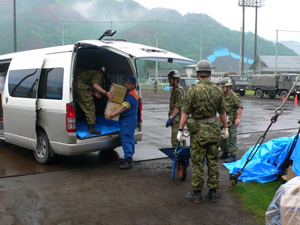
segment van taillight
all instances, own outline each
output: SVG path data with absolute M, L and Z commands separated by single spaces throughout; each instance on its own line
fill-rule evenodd
M 66 106 L 66 126 L 67 132 L 76 132 L 76 116 L 75 107 L 71 104 L 68 103 Z
M 139 105 L 138 118 L 138 122 L 141 123 L 142 123 L 142 98 L 140 98 L 139 101 Z

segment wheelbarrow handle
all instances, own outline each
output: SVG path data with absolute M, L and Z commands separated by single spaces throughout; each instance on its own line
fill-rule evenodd
M 175 176 L 176 164 L 178 151 L 180 146 L 180 142 L 178 142 L 178 144 L 174 151 L 174 155 L 172 167 L 172 178 L 173 180 Z

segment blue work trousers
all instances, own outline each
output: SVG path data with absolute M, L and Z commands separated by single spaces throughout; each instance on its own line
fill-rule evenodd
M 120 118 L 120 128 L 121 142 L 123 149 L 124 153 L 124 157 L 125 159 L 130 158 L 132 158 L 134 153 L 135 153 L 135 146 L 134 133 L 136 128 L 137 122 L 137 117 L 122 117 L 124 118 Z

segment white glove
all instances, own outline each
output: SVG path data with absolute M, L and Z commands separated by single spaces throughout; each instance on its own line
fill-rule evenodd
M 177 138 L 178 141 L 181 142 L 185 140 L 183 133 L 183 131 L 178 131 Z
M 229 137 L 228 128 L 223 128 L 221 132 L 221 138 L 223 139 L 227 139 Z

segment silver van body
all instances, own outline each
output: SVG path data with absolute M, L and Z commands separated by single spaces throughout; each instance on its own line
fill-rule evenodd
M 99 136 L 79 136 L 79 122 L 83 122 L 84 129 L 84 117 L 79 118 L 80 110 L 76 103 L 76 99 L 73 89 L 73 80 L 79 72 L 91 69 L 100 64 L 105 67 L 105 71 L 108 75 L 111 82 L 124 85 L 124 79 L 131 74 L 138 78 L 134 62 L 136 59 L 184 63 L 195 63 L 195 61 L 164 50 L 143 45 L 121 41 L 86 40 L 77 42 L 73 45 L 68 45 L 28 51 L 13 53 L 0 56 L 0 73 L 6 73 L 5 89 L 2 95 L 3 115 L 3 123 L 0 132 L 0 138 L 7 142 L 33 150 L 36 160 L 41 163 L 48 163 L 55 154 L 68 156 L 115 148 L 121 145 L 119 132 L 115 131 Z M 139 82 L 137 78 L 137 89 L 139 97 L 139 104 L 138 123 L 135 133 L 135 142 L 142 141 L 142 97 Z M 99 117 L 103 117 L 104 101 L 97 105 Z

